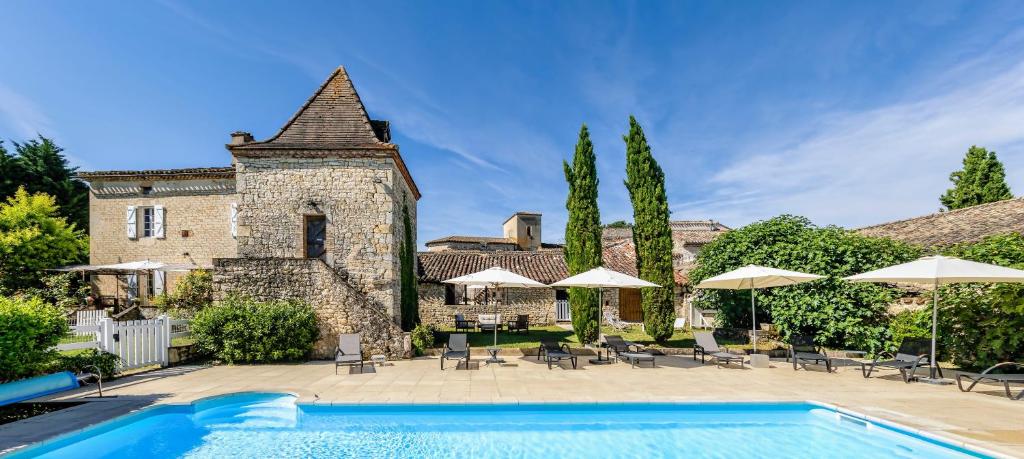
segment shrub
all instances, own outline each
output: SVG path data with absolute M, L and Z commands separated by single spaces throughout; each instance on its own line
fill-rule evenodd
M 436 342 L 435 337 L 436 328 L 432 325 L 420 324 L 415 327 L 411 333 L 411 339 L 416 355 L 424 355 L 426 350 L 434 347 Z
M 88 349 L 76 354 L 60 354 L 55 362 L 51 371 L 69 371 L 74 373 L 87 372 L 95 372 L 97 367 L 105 380 L 119 372 L 120 359 L 117 355 L 93 349 Z
M 33 287 L 41 287 L 40 279 L 44 270 L 81 261 L 87 258 L 89 245 L 87 236 L 64 218 L 59 216 L 59 210 L 54 197 L 40 193 L 31 195 L 21 188 L 14 195 L 7 198 L 6 202 L 0 202 L 0 276 L 0 290 L 16 291 Z
M 58 354 L 55 348 L 61 338 L 67 334 L 69 330 L 66 319 L 58 308 L 47 304 L 37 298 L 0 297 L 0 362 L 0 381 L 13 380 L 36 375 L 45 371 Z
M 889 340 L 884 350 L 892 352 L 896 351 L 904 339 L 917 338 L 931 338 L 931 308 L 929 304 L 929 307 L 918 310 L 904 310 L 890 316 L 888 329 L 889 333 Z
M 209 270 L 192 270 L 179 279 L 172 293 L 158 296 L 153 302 L 162 310 L 173 312 L 176 316 L 185 317 L 192 317 L 200 310 L 211 304 L 213 300 L 213 290 L 212 275 Z
M 43 276 L 40 280 L 42 288 L 31 287 L 22 290 L 21 295 L 36 296 L 48 303 L 56 305 L 59 309 L 66 310 L 75 308 L 85 303 L 85 298 L 89 295 L 91 288 L 88 283 L 84 281 L 75 273 L 68 272 Z
M 301 302 L 284 300 L 261 302 L 239 297 L 232 297 L 197 312 L 191 323 L 192 336 L 200 350 L 228 363 L 251 363 L 296 360 L 306 358 L 319 336 L 319 330 L 316 315 L 309 305 Z

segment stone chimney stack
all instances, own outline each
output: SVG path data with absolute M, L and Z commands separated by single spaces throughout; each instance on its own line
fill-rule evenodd
M 230 145 L 240 145 L 255 141 L 251 133 L 243 131 L 236 131 L 231 134 L 231 138 Z

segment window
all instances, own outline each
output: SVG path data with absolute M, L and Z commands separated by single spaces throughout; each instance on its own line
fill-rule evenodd
M 305 258 L 318 258 L 324 255 L 326 250 L 325 244 L 326 234 L 326 217 L 322 215 L 309 215 L 305 217 Z
M 155 235 L 154 230 L 155 213 L 153 207 L 141 207 L 142 229 L 142 237 L 152 237 Z
M 156 290 L 156 276 L 151 273 L 150 275 L 146 276 L 147 280 L 147 297 L 152 298 L 157 295 Z
M 151 195 L 153 192 L 153 187 L 151 186 L 141 186 L 141 194 L 144 195 Z

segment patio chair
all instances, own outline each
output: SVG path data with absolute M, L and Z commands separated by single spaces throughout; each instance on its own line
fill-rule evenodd
M 742 355 L 734 354 L 730 353 L 727 348 L 718 345 L 711 331 L 695 331 L 694 336 L 696 343 L 694 347 L 693 359 L 696 360 L 698 353 L 701 358 L 701 364 L 705 363 L 705 355 L 715 360 L 716 366 L 721 367 L 723 362 L 727 365 L 731 362 L 739 362 L 742 369 L 744 366 L 744 359 Z
M 564 343 L 560 345 L 556 342 L 552 340 L 541 340 L 540 346 L 538 352 L 537 358 L 539 361 L 543 355 L 549 369 L 549 371 L 552 367 L 552 362 L 557 361 L 559 362 L 564 359 L 570 359 L 573 369 L 577 369 L 577 356 L 573 355 L 568 345 Z
M 825 354 L 824 349 L 814 343 L 813 337 L 802 335 L 792 335 L 790 339 L 790 346 L 788 360 L 792 360 L 794 370 L 797 370 L 799 365 L 803 365 L 806 371 L 806 364 L 809 363 L 819 365 L 824 362 L 827 372 L 832 373 L 832 359 Z
M 603 316 L 605 321 L 611 326 L 615 329 L 619 331 L 623 331 L 627 329 L 629 325 L 628 323 L 620 320 L 614 316 L 609 312 L 605 311 Z
M 529 315 L 517 315 L 517 319 L 514 321 L 508 321 L 507 328 L 509 332 L 524 332 L 529 333 Z
M 453 334 L 449 335 L 449 339 L 443 350 L 441 357 L 441 369 L 444 370 L 444 361 L 450 359 L 457 360 L 456 370 L 460 361 L 464 360 L 467 369 L 469 368 L 470 348 L 467 341 L 467 334 L 462 334 Z
M 456 332 L 463 331 L 471 331 L 477 326 L 475 321 L 465 319 L 464 314 L 455 314 L 454 318 L 455 324 L 455 328 Z
M 960 390 L 964 392 L 969 392 L 980 382 L 1002 383 L 1005 391 L 1006 396 L 1012 400 L 1021 400 L 1024 396 L 1024 389 L 1015 396 L 1011 393 L 1010 383 L 1024 384 L 1024 373 L 990 373 L 996 369 L 1006 367 L 1013 367 L 1019 370 L 1024 369 L 1024 364 L 1015 362 L 1003 362 L 992 366 L 979 373 L 961 373 L 956 376 L 957 384 Z M 971 384 L 965 389 L 962 384 L 965 379 L 971 381 Z
M 336 374 L 338 374 L 338 366 L 348 365 L 350 368 L 356 365 L 360 366 L 360 374 L 363 370 L 363 364 L 361 344 L 359 334 L 339 334 L 339 342 L 335 352 Z
M 916 378 L 915 374 L 918 368 L 930 366 L 930 339 L 904 339 L 896 353 L 882 352 L 871 362 L 861 364 L 863 377 L 868 379 L 875 368 L 887 368 L 899 370 L 905 383 L 909 383 Z M 886 356 L 891 356 L 889 360 L 879 360 Z M 941 378 L 942 374 L 941 368 L 936 366 Z
M 608 348 L 610 353 L 613 352 L 617 358 L 620 354 L 632 352 L 643 352 L 643 346 L 636 343 L 624 340 L 621 335 L 604 335 L 605 346 Z
M 501 314 L 478 314 L 477 326 L 480 331 L 494 331 L 496 327 L 499 332 L 503 329 L 503 324 L 501 320 Z

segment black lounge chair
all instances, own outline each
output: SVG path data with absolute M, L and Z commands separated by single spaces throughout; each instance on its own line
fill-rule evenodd
M 823 362 L 826 366 L 827 372 L 832 373 L 832 359 L 825 354 L 824 349 L 814 343 L 813 337 L 802 335 L 791 335 L 790 342 L 789 359 L 791 359 L 793 364 L 793 369 L 797 370 L 799 365 L 803 365 L 806 370 L 806 364 L 809 363 L 819 365 Z
M 450 359 L 457 360 L 456 370 L 460 361 L 465 361 L 466 369 L 469 369 L 470 348 L 468 344 L 466 334 L 450 334 L 448 342 L 443 350 L 441 357 L 441 369 L 444 370 L 444 361 Z
M 560 361 L 567 358 L 571 361 L 573 369 L 577 369 L 577 356 L 573 355 L 568 345 L 563 343 L 560 347 L 557 342 L 550 340 L 542 340 L 538 352 L 537 358 L 539 361 L 543 355 L 549 368 L 551 370 L 553 361 Z
M 338 374 L 338 366 L 348 365 L 350 368 L 356 365 L 360 366 L 360 374 L 363 370 L 363 364 L 361 344 L 359 334 L 339 334 L 339 343 L 335 351 L 336 374 Z
M 516 321 L 508 321 L 507 328 L 509 332 L 516 332 L 525 331 L 528 335 L 529 331 L 529 315 L 518 315 Z
M 895 369 L 899 370 L 906 384 L 916 379 L 915 374 L 918 368 L 927 368 L 930 364 L 930 339 L 905 339 L 901 344 L 896 354 L 885 352 L 880 353 L 871 363 L 861 363 L 863 378 L 868 378 L 876 367 Z M 886 355 L 893 358 L 883 361 L 879 360 Z M 942 377 L 941 367 L 936 366 L 940 377 Z
M 476 323 L 472 320 L 468 320 L 461 314 L 456 314 L 454 318 L 455 322 L 455 328 L 456 332 L 463 331 L 472 331 L 476 327 Z
M 614 353 L 616 357 L 621 354 L 631 352 L 637 353 L 643 351 L 643 346 L 623 339 L 621 335 L 604 335 L 605 346 L 608 348 L 610 353 Z
M 696 360 L 698 353 L 701 357 L 701 363 L 705 363 L 705 355 L 715 360 L 716 366 L 721 367 L 722 363 L 728 364 L 732 362 L 739 362 L 742 369 L 744 366 L 744 359 L 742 355 L 729 353 L 727 348 L 718 345 L 712 333 L 708 331 L 695 331 L 694 336 L 696 343 L 694 347 L 693 359 Z
M 1010 383 L 1024 384 L 1024 373 L 991 373 L 992 370 L 1005 367 L 1014 367 L 1020 369 L 1024 369 L 1024 364 L 1013 362 L 1004 362 L 992 366 L 979 373 L 959 373 L 956 378 L 959 389 L 964 392 L 969 392 L 980 382 L 990 382 L 1003 384 L 1006 396 L 1012 400 L 1021 400 L 1024 396 L 1024 388 L 1015 396 L 1011 393 Z M 971 384 L 965 389 L 963 386 L 963 379 L 971 381 Z

